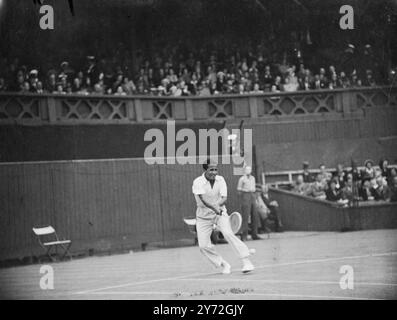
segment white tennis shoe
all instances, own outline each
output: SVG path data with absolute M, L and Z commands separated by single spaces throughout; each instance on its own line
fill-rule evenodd
M 253 271 L 255 269 L 253 265 L 249 259 L 248 258 L 244 258 L 246 259 L 243 259 L 243 266 L 242 271 L 243 273 L 247 273 Z
M 221 264 L 221 267 L 223 267 L 222 274 L 230 274 L 231 272 L 231 268 L 230 264 L 228 264 L 224 259 Z

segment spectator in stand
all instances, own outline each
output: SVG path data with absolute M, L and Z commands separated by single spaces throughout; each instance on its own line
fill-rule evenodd
M 56 91 L 52 93 L 57 94 L 66 94 L 66 92 L 65 92 L 63 87 L 62 84 L 59 83 L 56 88 Z
M 4 92 L 8 90 L 6 89 L 8 89 L 6 85 L 5 80 L 3 77 L 0 77 L 0 92 Z
M 271 90 L 272 85 L 274 80 L 270 70 L 270 66 L 266 64 L 263 77 L 264 89 L 265 92 L 270 92 Z
M 340 191 L 337 188 L 337 181 L 334 177 L 329 183 L 329 186 L 327 190 L 326 191 L 326 200 L 336 202 L 342 199 L 342 195 Z
M 280 76 L 276 76 L 275 80 L 271 88 L 271 91 L 274 92 L 280 92 L 282 91 L 282 87 L 281 78 Z
M 332 65 L 330 65 L 329 68 L 329 77 L 327 78 L 331 79 L 333 75 L 336 75 L 337 76 L 336 70 L 334 66 Z
M 320 72 L 319 76 L 320 86 L 321 89 L 325 89 L 329 88 L 329 81 L 326 76 L 326 72 L 324 68 L 320 68 Z
M 361 200 L 365 201 L 374 200 L 374 196 L 373 196 L 371 183 L 370 179 L 365 179 L 362 184 L 362 186 L 359 191 L 359 195 Z
M 255 94 L 260 94 L 265 93 L 263 92 L 265 91 L 261 90 L 260 89 L 259 83 L 255 83 L 253 89 L 250 93 Z
M 320 173 L 319 173 L 321 177 L 321 178 L 324 182 L 326 184 L 331 180 L 332 176 L 332 174 L 326 170 L 326 168 L 324 164 L 320 164 L 319 169 L 320 169 Z
M 87 56 L 87 65 L 85 73 L 85 76 L 90 79 L 89 82 L 91 84 L 95 84 L 98 80 L 99 73 L 98 69 L 96 65 L 95 57 L 93 56 Z
M 102 95 L 104 94 L 104 90 L 103 85 L 102 87 L 100 83 L 96 83 L 94 86 L 94 88 L 92 94 L 98 95 Z
M 388 182 L 389 182 L 391 171 L 389 167 L 389 163 L 387 159 L 381 159 L 379 163 L 379 168 L 381 171 L 382 176 L 386 178 Z
M 316 177 L 316 181 L 315 182 L 311 184 L 311 187 L 308 193 L 308 195 L 320 200 L 325 200 L 326 198 L 326 194 L 325 192 L 327 188 L 326 185 L 326 181 L 324 181 L 323 176 L 320 174 L 319 173 Z
M 349 88 L 350 86 L 350 82 L 344 71 L 341 71 L 339 79 L 339 82 L 338 87 L 343 88 Z
M 29 92 L 30 88 L 30 84 L 28 90 L 29 91 L 26 91 L 28 85 L 24 84 L 25 80 L 25 75 L 22 69 L 17 72 L 16 81 L 16 82 L 14 86 L 13 85 L 14 90 L 12 91 L 23 91 L 28 92 Z
M 317 73 L 314 77 L 314 80 L 312 88 L 313 89 L 319 90 L 323 88 L 321 88 L 322 84 L 322 81 L 321 83 L 320 77 Z
M 361 80 L 358 78 L 356 70 L 354 70 L 351 76 L 351 80 L 350 85 L 352 87 L 360 87 L 362 84 Z
M 21 88 L 20 92 L 23 93 L 30 93 L 31 91 L 30 83 L 28 81 L 24 81 Z
M 352 160 L 351 162 L 351 166 L 352 168 L 349 173 L 351 173 L 353 178 L 353 181 L 356 182 L 361 181 L 361 174 L 357 166 L 357 165 L 356 161 Z
M 329 89 L 335 89 L 339 88 L 339 83 L 338 78 L 336 73 L 333 73 L 331 76 L 329 84 Z
M 338 164 L 337 167 L 336 171 L 334 174 L 334 178 L 336 182 L 336 187 L 338 191 L 344 188 L 345 186 L 346 177 L 346 173 L 342 164 Z
M 354 186 L 353 183 L 353 177 L 352 173 L 348 173 L 347 176 L 344 188 L 342 190 L 342 197 L 343 199 L 347 199 L 350 203 L 352 202 L 354 197 L 353 191 Z
M 372 87 L 376 86 L 375 80 L 373 79 L 373 75 L 372 70 L 366 70 L 366 77 L 363 83 L 363 85 L 368 87 Z
M 133 81 L 129 79 L 129 77 L 128 76 L 124 76 L 122 84 L 123 91 L 128 95 L 133 95 L 136 91 L 136 87 Z
M 39 94 L 43 94 L 44 92 L 43 85 L 41 81 L 38 81 L 36 87 L 36 93 Z
M 34 69 L 29 72 L 29 78 L 30 92 L 35 93 L 36 93 L 37 89 L 37 82 L 39 81 L 38 76 L 38 70 L 36 69 Z
M 397 202 L 397 176 L 394 176 L 392 182 L 389 193 L 390 197 L 390 202 Z
M 303 177 L 303 181 L 306 183 L 311 183 L 315 180 L 313 176 L 309 171 L 309 162 L 305 161 L 304 163 L 303 161 L 303 171 L 302 175 Z
M 293 92 L 298 90 L 299 85 L 298 80 L 295 74 L 294 68 L 290 68 L 286 71 L 288 72 L 286 79 L 285 77 L 284 91 L 289 92 Z
M 376 185 L 373 186 L 372 193 L 374 197 L 374 199 L 378 201 L 380 200 L 384 201 L 388 201 L 390 196 L 389 193 L 389 188 L 388 188 L 386 179 L 382 176 L 379 176 L 376 180 Z
M 125 96 L 126 94 L 123 90 L 122 86 L 118 86 L 115 93 L 114 94 L 114 95 L 119 96 Z
M 299 86 L 299 90 L 305 91 L 310 90 L 313 88 L 313 83 L 311 83 L 308 76 L 304 76 L 301 80 L 300 78 Z
M 293 185 L 293 187 L 292 191 L 299 194 L 303 195 L 307 195 L 308 194 L 310 185 L 304 182 L 304 178 L 303 175 L 298 175 Z
M 374 178 L 375 178 L 375 171 L 373 167 L 373 161 L 369 159 L 364 162 L 364 168 L 361 173 L 361 177 L 364 181 L 366 179 L 370 180 Z
M 76 77 L 73 81 L 72 90 L 73 92 L 78 94 L 79 92 L 80 94 L 81 88 L 81 83 L 80 78 L 78 78 Z
M 388 185 L 391 186 L 393 183 L 394 178 L 397 176 L 397 169 L 393 167 L 393 168 L 390 169 L 390 177 L 388 181 Z
M 119 73 L 117 75 L 116 79 L 112 85 L 112 92 L 115 92 L 116 93 L 118 89 L 118 87 L 123 86 L 123 79 L 124 77 L 121 71 L 119 71 Z

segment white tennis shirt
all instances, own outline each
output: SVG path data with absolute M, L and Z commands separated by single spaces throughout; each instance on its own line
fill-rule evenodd
M 195 197 L 196 202 L 197 206 L 196 216 L 201 218 L 208 219 L 214 218 L 216 215 L 212 210 L 205 206 L 199 197 L 200 194 L 204 200 L 210 204 L 215 204 L 219 202 L 222 197 L 227 197 L 227 186 L 225 181 L 223 177 L 218 175 L 215 177 L 215 181 L 212 187 L 209 181 L 205 178 L 204 173 L 193 181 L 192 191 Z M 226 210 L 224 204 L 220 209 Z

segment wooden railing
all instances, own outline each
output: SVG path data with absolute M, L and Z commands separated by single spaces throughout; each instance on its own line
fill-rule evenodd
M 251 118 L 275 118 L 291 116 L 295 117 L 316 115 L 333 114 L 342 115 L 352 113 L 369 107 L 386 106 L 397 107 L 397 87 L 380 87 L 366 88 L 359 88 L 272 93 L 236 95 L 214 95 L 206 97 L 197 96 L 181 97 L 127 96 L 59 94 L 38 94 L 0 93 L 0 124 L 11 124 L 15 123 L 30 124 L 108 124 L 139 123 L 147 121 L 154 121 L 175 120 L 180 121 L 221 120 Z

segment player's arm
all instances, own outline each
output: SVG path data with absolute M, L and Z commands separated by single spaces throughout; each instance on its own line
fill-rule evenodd
M 222 180 L 220 182 L 220 199 L 217 204 L 220 208 L 221 207 L 226 204 L 227 198 L 227 186 L 225 181 L 222 177 Z
M 198 195 L 198 196 L 204 205 L 215 212 L 218 215 L 222 214 L 221 213 L 218 206 L 218 208 L 215 207 L 215 206 L 204 200 L 202 195 Z

